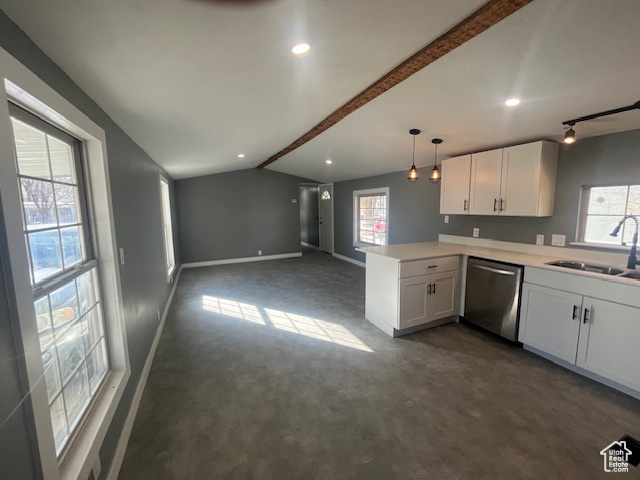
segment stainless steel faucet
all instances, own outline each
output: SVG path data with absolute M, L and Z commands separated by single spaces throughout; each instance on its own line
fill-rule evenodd
M 634 234 L 632 240 L 632 246 L 630 251 L 630 255 L 628 261 L 627 268 L 631 269 L 635 269 L 636 265 L 640 264 L 636 257 L 637 244 L 638 240 L 638 234 L 640 226 L 640 222 L 637 216 L 633 215 L 625 215 L 615 228 L 609 235 L 616 238 L 620 230 L 625 221 L 630 218 L 634 220 L 636 225 Z

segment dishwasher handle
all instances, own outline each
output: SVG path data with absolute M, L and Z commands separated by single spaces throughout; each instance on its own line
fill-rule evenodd
M 474 264 L 473 267 L 476 268 L 494 273 L 501 275 L 512 276 L 513 276 L 517 273 L 516 272 L 500 269 L 498 269 L 482 265 L 478 265 Z

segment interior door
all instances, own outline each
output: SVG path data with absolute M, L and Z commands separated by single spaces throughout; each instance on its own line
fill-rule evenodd
M 320 238 L 320 250 L 328 253 L 333 254 L 333 185 L 331 184 L 319 185 L 319 216 Z
M 497 149 L 472 155 L 471 168 L 471 177 L 470 200 L 469 213 L 477 215 L 498 215 L 500 206 L 500 193 L 502 169 L 502 159 L 503 149 Z

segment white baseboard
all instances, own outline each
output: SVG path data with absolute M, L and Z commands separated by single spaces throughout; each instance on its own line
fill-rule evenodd
M 107 480 L 117 480 L 122 464 L 139 406 L 153 361 L 155 354 L 173 298 L 175 292 L 177 287 L 182 269 L 182 265 L 178 271 L 173 283 L 173 287 L 167 301 L 152 345 L 144 366 L 126 419 L 119 439 L 109 471 L 107 475 Z
M 182 264 L 181 268 L 193 268 L 207 266 L 211 266 L 229 264 L 242 263 L 289 258 L 293 258 L 302 256 L 302 252 L 293 252 L 291 253 L 279 254 L 237 258 L 217 260 L 186 263 Z
M 320 251 L 320 250 L 319 246 L 318 246 L 304 242 L 301 241 L 301 245 L 315 250 Z
M 367 267 L 365 263 L 340 254 L 338 254 L 334 252 L 333 255 L 335 257 L 342 260 L 364 268 Z

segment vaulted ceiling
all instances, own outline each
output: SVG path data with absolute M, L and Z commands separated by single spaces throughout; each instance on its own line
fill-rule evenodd
M 286 147 L 386 73 L 483 6 L 486 0 L 305 0 L 81 0 L 0 0 L 0 8 L 175 179 L 255 167 Z M 350 114 L 308 142 L 269 165 L 270 169 L 327 182 L 408 169 L 411 164 L 411 127 L 423 130 L 417 139 L 416 166 L 433 163 L 432 137 L 444 138 L 438 158 L 542 138 L 558 141 L 563 137 L 562 121 L 640 101 L 640 28 L 640 2 L 615 0 L 535 0 Z M 578 138 L 640 128 L 640 110 L 577 124 Z M 296 58 L 289 48 L 302 39 L 312 44 L 310 53 Z M 508 109 L 503 102 L 512 95 L 522 99 L 520 106 Z

